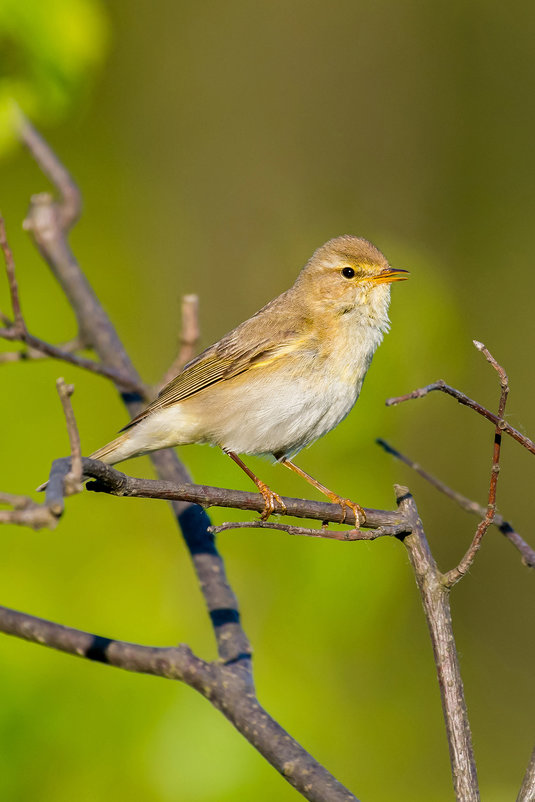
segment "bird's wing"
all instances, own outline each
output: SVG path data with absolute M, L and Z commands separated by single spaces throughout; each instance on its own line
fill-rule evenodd
M 292 354 L 305 338 L 303 331 L 285 330 L 283 326 L 274 326 L 272 330 L 267 332 L 263 329 L 261 338 L 255 318 L 251 318 L 216 344 L 211 346 L 189 363 L 185 367 L 173 380 L 162 389 L 156 399 L 124 428 L 129 428 L 156 411 L 164 409 L 187 398 L 216 383 L 230 379 L 250 369 L 265 367 L 285 355 Z

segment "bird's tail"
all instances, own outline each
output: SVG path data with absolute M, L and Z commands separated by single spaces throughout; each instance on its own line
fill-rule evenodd
M 107 464 L 112 465 L 127 459 L 130 457 L 135 456 L 139 449 L 134 445 L 130 430 L 127 430 L 116 438 L 90 455 L 91 459 L 99 460 Z
M 90 455 L 91 459 L 99 460 L 110 465 L 117 463 L 137 454 L 138 450 L 132 443 L 130 431 L 126 431 L 115 439 Z M 48 481 L 36 488 L 37 492 L 45 491 L 48 485 Z

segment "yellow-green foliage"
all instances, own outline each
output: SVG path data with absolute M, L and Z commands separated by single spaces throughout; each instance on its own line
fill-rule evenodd
M 13 143 L 12 109 L 15 102 L 37 124 L 60 120 L 87 89 L 101 65 L 108 49 L 108 22 L 102 4 L 97 0 L 0 0 L 0 154 Z

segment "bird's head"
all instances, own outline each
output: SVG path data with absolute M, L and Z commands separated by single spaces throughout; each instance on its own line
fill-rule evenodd
M 314 306 L 319 305 L 338 314 L 344 314 L 354 310 L 369 311 L 373 317 L 375 311 L 380 314 L 381 309 L 387 310 L 391 283 L 409 278 L 408 271 L 390 267 L 385 257 L 375 246 L 365 239 L 345 234 L 329 241 L 316 250 L 299 275 L 296 285 L 306 302 Z

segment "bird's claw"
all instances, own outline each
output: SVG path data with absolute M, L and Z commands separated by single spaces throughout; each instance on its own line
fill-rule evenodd
M 334 493 L 333 493 L 328 496 L 332 502 L 340 505 L 342 509 L 343 515 L 341 523 L 345 523 L 348 508 L 352 511 L 355 518 L 355 528 L 358 529 L 366 520 L 366 516 L 362 507 L 349 499 L 341 497 Z
M 276 511 L 282 514 L 286 513 L 286 508 L 280 496 L 269 488 L 264 482 L 259 482 L 258 487 L 259 491 L 264 499 L 265 505 L 261 515 L 261 520 L 265 521 Z M 276 510 L 276 504 L 279 508 Z

